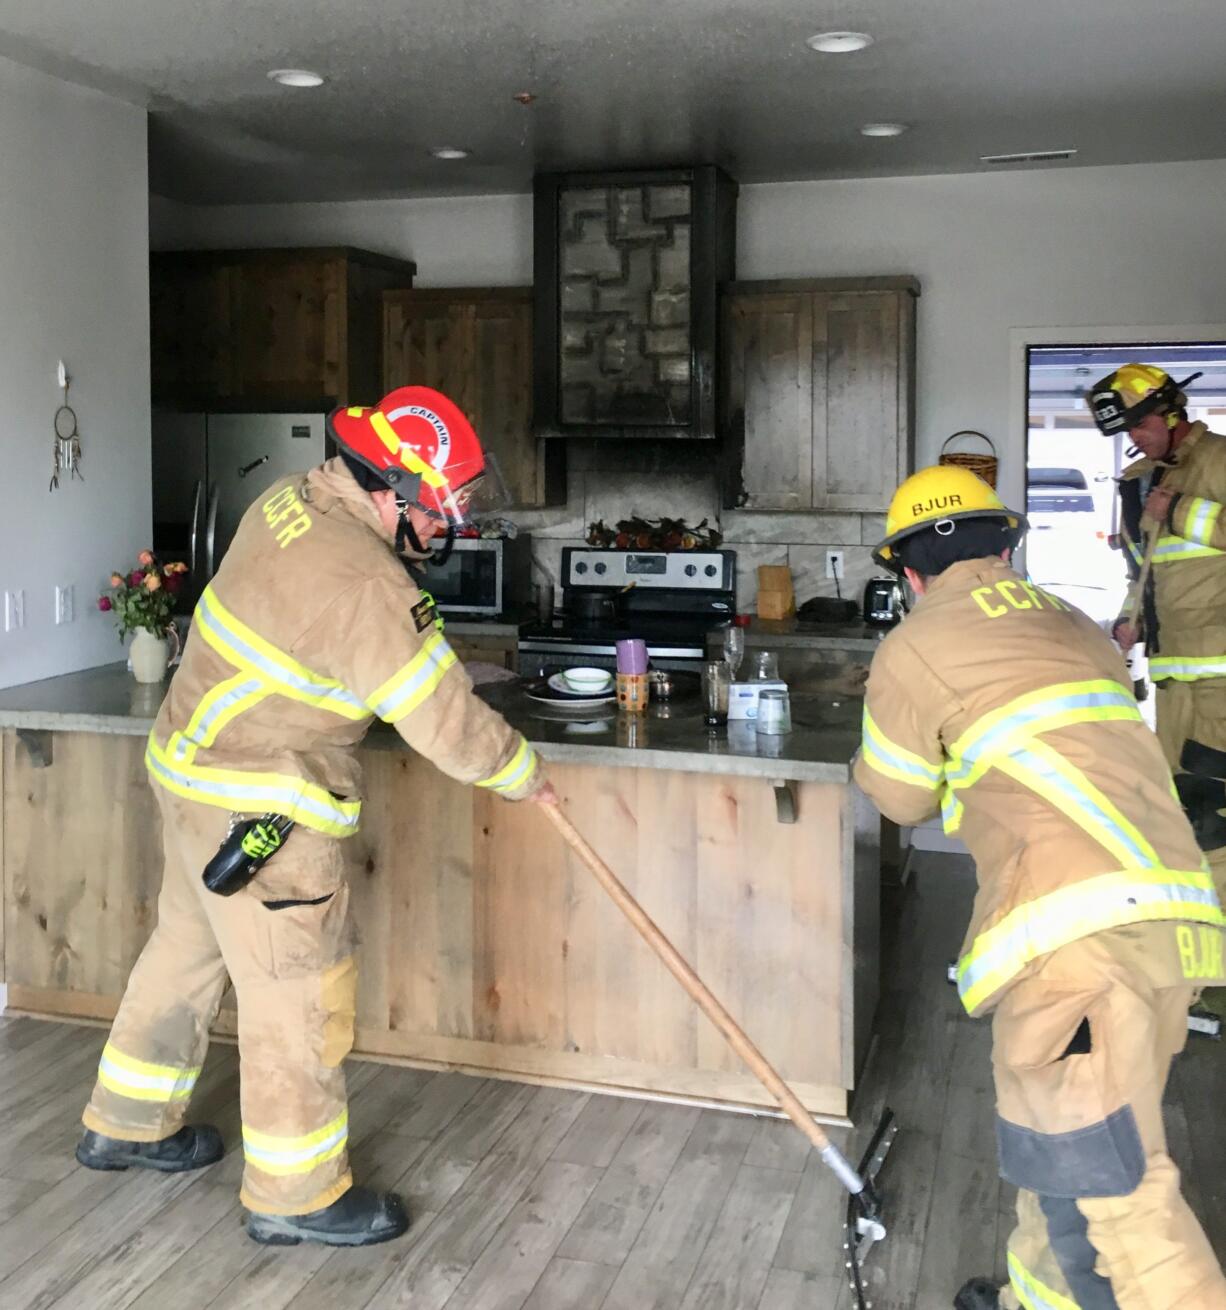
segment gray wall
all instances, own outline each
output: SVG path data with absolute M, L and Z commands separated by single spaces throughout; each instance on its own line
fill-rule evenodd
M 0 157 L 4 166 L 0 197 L 0 451 L 3 455 L 3 500 L 0 515 L 0 590 L 25 592 L 25 628 L 0 635 L 0 687 L 123 659 L 114 627 L 94 604 L 112 569 L 135 563 L 135 553 L 150 543 L 148 216 L 145 112 L 0 59 Z M 71 398 L 82 436 L 84 481 L 67 482 L 50 495 L 53 416 L 60 400 L 55 364 L 62 357 L 72 375 Z M 55 585 L 74 587 L 76 621 L 55 626 Z

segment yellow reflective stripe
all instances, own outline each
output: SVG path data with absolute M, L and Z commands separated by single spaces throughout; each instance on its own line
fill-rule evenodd
M 930 763 L 922 757 L 888 738 L 873 719 L 866 704 L 863 715 L 862 746 L 863 759 L 876 771 L 893 779 L 932 790 L 940 786 L 943 774 L 943 765 Z
M 153 779 L 168 790 L 187 799 L 235 812 L 279 814 L 314 830 L 332 836 L 347 837 L 358 829 L 361 802 L 339 800 L 324 788 L 292 775 L 223 769 L 172 758 L 151 733 L 146 753 L 146 765 Z
M 365 704 L 338 681 L 316 673 L 272 645 L 230 612 L 220 601 L 211 585 L 205 589 L 194 615 L 194 623 L 210 646 L 225 660 L 239 669 L 261 678 L 280 694 L 351 720 L 361 720 L 368 717 L 369 711 Z
M 1008 1252 L 1008 1266 L 1012 1287 L 1026 1310 L 1081 1310 L 1077 1303 L 1043 1283 L 1032 1275 L 1013 1252 Z
M 103 1051 L 98 1070 L 98 1080 L 111 1091 L 132 1099 L 163 1103 L 188 1099 L 201 1071 L 201 1067 L 182 1067 L 145 1062 L 126 1055 L 108 1041 Z
M 996 759 L 995 767 L 1047 800 L 1113 854 L 1125 868 L 1157 867 L 1161 864 L 1157 853 L 1145 837 L 1083 773 L 1046 743 L 1034 741 L 1025 749 L 1016 749 L 1011 755 Z
M 348 1112 L 344 1110 L 336 1119 L 315 1132 L 299 1136 L 284 1137 L 258 1132 L 243 1124 L 244 1155 L 247 1162 L 263 1172 L 278 1176 L 308 1173 L 321 1164 L 336 1157 L 346 1149 L 348 1137 Z
M 1140 548 L 1131 538 L 1125 537 L 1125 543 L 1135 562 L 1139 565 L 1143 564 L 1144 556 L 1143 552 Z
M 960 830 L 965 808 L 963 803 L 948 785 L 944 790 L 941 803 L 943 830 L 948 835 L 954 835 Z
M 435 631 L 427 639 L 417 653 L 370 696 L 368 706 L 379 718 L 390 723 L 398 722 L 422 704 L 436 689 L 448 669 L 457 663 L 457 656 L 441 632 Z
M 500 770 L 486 779 L 478 781 L 475 785 L 492 789 L 499 792 L 508 792 L 517 788 L 529 777 L 536 766 L 537 756 L 525 739 L 521 738 L 519 746 L 509 762 Z
M 236 717 L 275 692 L 263 679 L 242 670 L 232 677 L 217 684 L 202 698 L 183 732 L 175 732 L 168 743 L 168 750 L 171 756 L 180 761 L 189 761 L 193 759 L 198 748 L 211 746 L 223 728 Z
M 351 406 L 346 411 L 348 416 L 354 418 L 361 417 L 364 412 L 364 407 L 358 406 Z
M 1192 558 L 1202 558 L 1226 554 L 1223 550 L 1177 536 L 1165 536 L 1160 538 L 1153 553 L 1153 565 L 1163 565 L 1177 563 Z
M 957 965 L 958 991 L 967 1010 L 971 1013 L 1032 961 L 1080 938 L 1109 929 L 1147 920 L 1183 920 L 1223 927 L 1226 923 L 1211 876 L 1206 870 L 1180 871 L 1159 868 L 1144 870 L 1123 870 L 1101 874 L 1061 888 L 1015 908 L 996 924 L 980 933 Z
M 1192 657 L 1185 656 L 1151 657 L 1148 662 L 1149 677 L 1155 681 L 1170 679 L 1188 681 L 1226 676 L 1226 655 L 1214 656 Z
M 1025 694 L 980 717 L 950 746 L 946 774 L 952 785 L 966 788 L 991 767 L 996 756 L 1041 733 L 1087 721 L 1142 720 L 1133 692 L 1112 679 L 1095 679 L 1047 686 Z
M 1222 506 L 1219 502 L 1197 497 L 1188 502 L 1183 535 L 1189 540 L 1204 546 L 1210 546 Z
M 427 485 L 436 488 L 448 486 L 446 476 L 428 464 L 409 446 L 402 443 L 384 414 L 377 410 L 371 412 L 370 422 L 377 435 L 392 454 L 398 454 L 402 464 L 412 472 L 418 474 Z

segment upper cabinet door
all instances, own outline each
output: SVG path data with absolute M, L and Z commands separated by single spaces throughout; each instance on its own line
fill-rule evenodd
M 813 398 L 814 316 L 810 294 L 734 294 L 725 299 L 726 417 L 733 434 L 743 430 L 743 486 L 749 509 L 805 509 L 811 506 L 813 475 Z
M 526 288 L 460 288 L 386 293 L 384 300 L 384 381 L 386 390 L 405 385 L 425 385 L 443 392 L 461 408 L 475 428 L 486 450 L 495 456 L 514 508 L 533 508 L 564 501 L 565 489 L 561 447 L 535 438 L 532 425 L 532 289 Z
M 223 262 L 194 262 L 156 253 L 151 260 L 151 378 L 153 403 L 197 402 L 203 405 L 234 395 L 236 388 L 233 311 L 236 270 Z
M 534 437 L 532 423 L 532 300 L 530 288 L 516 294 L 475 303 L 472 328 L 474 372 L 470 387 L 471 419 L 486 449 L 496 456 L 512 505 L 527 506 L 542 503 L 542 442 Z
M 911 320 L 914 298 L 908 291 L 868 291 L 843 294 L 819 294 L 814 297 L 813 421 L 814 431 L 812 505 L 820 509 L 884 511 L 898 483 L 909 471 L 911 456 Z
M 283 260 L 247 264 L 238 283 L 237 312 L 237 362 L 241 394 L 269 401 L 292 401 L 302 396 L 341 397 L 348 391 L 345 346 L 345 267 L 342 259 L 297 261 Z

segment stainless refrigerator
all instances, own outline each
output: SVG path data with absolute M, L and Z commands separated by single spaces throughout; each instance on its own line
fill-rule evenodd
M 270 485 L 287 474 L 306 471 L 325 459 L 324 415 L 272 413 L 227 414 L 154 411 L 152 425 L 152 458 L 154 550 L 165 560 L 181 560 L 189 565 L 192 594 L 198 594 L 217 571 L 244 512 Z

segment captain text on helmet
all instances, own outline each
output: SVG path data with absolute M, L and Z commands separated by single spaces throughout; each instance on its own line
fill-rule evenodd
M 1178 1175 L 1166 1151 L 1160 1102 L 1171 1059 L 1186 1037 L 1186 1008 L 1197 989 L 1222 979 L 1225 916 L 1192 830 L 1172 793 L 1171 775 L 1156 739 L 1142 720 L 1121 655 L 1096 623 L 1014 571 L 1009 559 L 1027 525 L 988 485 L 964 469 L 934 466 L 905 480 L 890 505 L 877 562 L 906 575 L 919 599 L 910 615 L 880 643 L 870 671 L 855 779 L 889 819 L 909 826 L 939 815 L 975 858 L 978 890 L 957 968 L 958 994 L 972 1015 L 993 1014 L 998 1159 L 1003 1176 L 1019 1188 L 1018 1223 L 1008 1243 L 1009 1286 L 975 1278 L 957 1294 L 957 1310 L 1116 1306 L 1218 1310 L 1226 1303 L 1226 1282 L 1204 1233 L 1180 1193 Z
M 1126 364 L 1098 383 L 1089 395 L 1097 425 L 1106 434 L 1126 433 L 1144 457 L 1127 466 L 1120 480 L 1121 533 L 1141 619 L 1137 625 L 1119 619 L 1113 633 L 1126 651 L 1144 636 L 1150 678 L 1157 685 L 1156 712 L 1158 734 L 1193 826 L 1218 880 L 1219 895 L 1226 889 L 1226 514 L 1226 438 L 1209 431 L 1204 423 L 1188 421 L 1186 387 L 1195 377 L 1176 383 L 1165 371 L 1152 365 Z M 1148 556 L 1151 564 L 1146 577 L 1142 565 Z
M 219 571 L 200 597 L 182 659 L 148 741 L 146 762 L 161 813 L 165 861 L 156 928 L 136 965 L 102 1057 L 76 1158 L 91 1169 L 185 1171 L 213 1164 L 224 1151 L 217 1129 L 184 1121 L 227 978 L 237 992 L 244 1169 L 241 1195 L 253 1239 L 271 1244 L 367 1245 L 403 1234 L 410 1221 L 399 1198 L 354 1185 L 349 1166 L 347 1102 L 343 1064 L 354 1038 L 357 967 L 348 911 L 347 840 L 359 827 L 361 777 L 354 749 L 377 717 L 446 774 L 513 800 L 557 801 L 534 752 L 524 737 L 478 697 L 443 632 L 432 601 L 402 564 L 401 548 L 420 563 L 431 541 L 463 522 L 488 471 L 480 442 L 459 409 L 435 391 L 413 387 L 395 391 L 376 407 L 340 409 L 327 422 L 341 454 L 309 472 L 281 479 L 246 512 Z M 253 871 L 243 856 L 268 856 L 251 878 L 214 878 L 219 851 L 247 876 Z M 438 823 L 437 815 L 412 813 L 412 825 Z M 416 850 L 408 843 L 396 858 L 412 861 Z

